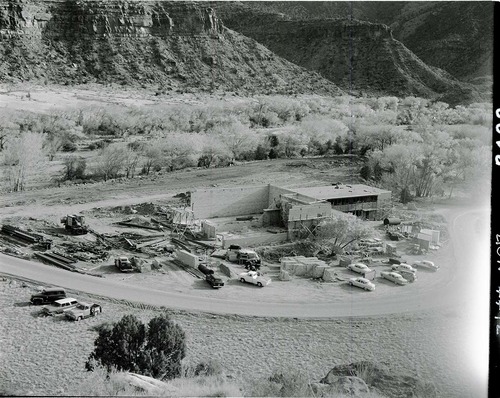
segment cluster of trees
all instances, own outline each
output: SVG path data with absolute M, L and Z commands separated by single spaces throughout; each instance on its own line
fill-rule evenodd
M 329 254 L 335 254 L 342 253 L 345 248 L 357 242 L 362 239 L 371 237 L 374 233 L 373 227 L 354 215 L 340 212 L 333 212 L 331 216 L 320 223 L 317 228 L 314 235 L 314 239 L 324 253 Z
M 96 155 L 83 157 L 72 154 L 65 155 L 60 180 L 107 179 L 123 176 L 128 178 L 161 170 L 171 171 L 188 167 L 223 167 L 239 160 L 259 160 L 285 157 L 316 156 L 347 153 L 366 157 L 367 161 L 361 172 L 361 177 L 396 191 L 405 197 L 430 195 L 440 193 L 438 188 L 446 186 L 450 193 L 457 186 L 477 177 L 486 148 L 490 144 L 491 104 L 479 104 L 451 108 L 446 104 L 413 97 L 401 99 L 394 97 L 367 98 L 306 96 L 300 97 L 265 96 L 256 98 L 211 100 L 207 103 L 178 103 L 133 107 L 110 105 L 40 115 L 11 112 L 0 115 L 0 153 L 8 189 L 16 191 L 26 187 L 32 174 L 43 172 L 59 152 L 74 152 L 79 147 L 99 151 Z
M 460 135 L 451 133 L 448 129 L 433 125 L 415 125 L 412 131 L 408 131 L 403 134 L 393 136 L 390 145 L 381 146 L 374 143 L 366 153 L 367 160 L 360 172 L 363 178 L 390 189 L 397 194 L 403 203 L 410 201 L 413 197 L 428 197 L 436 195 L 447 195 L 451 197 L 456 188 L 475 190 L 481 185 L 486 186 L 489 177 L 490 147 L 483 142 L 489 135 L 487 129 L 482 126 L 481 139 L 473 138 L 476 129 L 470 128 L 466 125 L 462 126 Z
M 95 366 L 102 366 L 109 372 L 113 369 L 133 372 L 156 378 L 161 380 L 179 377 L 183 371 L 181 362 L 186 353 L 185 334 L 181 327 L 173 322 L 167 315 L 163 314 L 151 319 L 146 326 L 133 315 L 126 315 L 118 322 L 113 325 L 105 325 L 100 328 L 98 336 L 94 343 L 95 349 L 90 355 L 86 363 L 86 369 L 92 371 Z

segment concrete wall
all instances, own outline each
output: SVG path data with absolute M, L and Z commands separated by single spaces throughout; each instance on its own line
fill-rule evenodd
M 239 187 L 234 188 L 200 189 L 191 193 L 191 208 L 194 212 L 195 218 L 207 218 L 237 216 L 257 213 L 261 213 L 269 205 L 269 185 L 263 186 Z
M 270 209 L 276 208 L 276 202 L 280 200 L 280 195 L 285 194 L 293 194 L 294 192 L 288 189 L 283 188 L 272 185 L 269 185 L 268 203 L 267 208 L 272 208 Z
M 200 260 L 199 256 L 190 253 L 184 250 L 178 250 L 176 251 L 177 259 L 180 261 L 184 264 L 193 268 L 197 268 L 199 264 Z
M 210 239 L 212 238 L 216 238 L 216 229 L 215 225 L 214 225 L 208 221 L 204 220 L 201 224 L 202 232 L 204 236 Z

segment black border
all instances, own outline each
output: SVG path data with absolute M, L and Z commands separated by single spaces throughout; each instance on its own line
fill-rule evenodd
M 497 335 L 497 325 L 500 329 L 500 307 L 500 290 L 500 222 L 496 221 L 500 219 L 500 190 L 495 190 L 495 182 L 500 180 L 500 147 L 496 142 L 500 143 L 500 70 L 500 53 L 494 50 L 500 49 L 500 45 L 494 41 L 493 46 L 493 120 L 492 133 L 493 135 L 492 166 L 491 214 L 491 274 L 490 297 L 490 332 L 489 369 L 488 396 L 491 398 L 500 398 L 500 385 L 498 377 L 500 374 L 500 335 Z M 494 33 L 500 34 L 500 3 L 494 2 Z

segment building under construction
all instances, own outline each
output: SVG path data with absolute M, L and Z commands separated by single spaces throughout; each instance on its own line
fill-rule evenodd
M 391 191 L 384 190 L 360 184 L 342 184 L 305 188 L 284 188 L 269 184 L 270 185 L 208 189 L 201 189 L 191 192 L 190 209 L 196 219 L 213 219 L 260 214 L 261 227 L 281 227 L 286 234 L 280 238 L 288 240 L 305 237 L 311 234 L 319 223 L 324 219 L 330 216 L 333 210 L 350 213 L 367 220 L 377 220 L 385 217 L 384 210 L 390 205 Z

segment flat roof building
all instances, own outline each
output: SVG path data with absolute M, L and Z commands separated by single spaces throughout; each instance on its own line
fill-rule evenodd
M 292 239 L 310 234 L 320 222 L 331 215 L 334 210 L 353 214 L 364 219 L 377 220 L 387 215 L 386 208 L 390 205 L 391 191 L 384 190 L 361 184 L 341 184 L 304 188 L 284 188 L 269 184 L 268 185 L 205 189 L 198 189 L 192 192 L 190 198 L 190 208 L 196 219 L 205 219 L 218 218 L 256 214 L 261 214 L 262 226 L 274 226 L 285 228 L 288 232 L 288 238 Z

